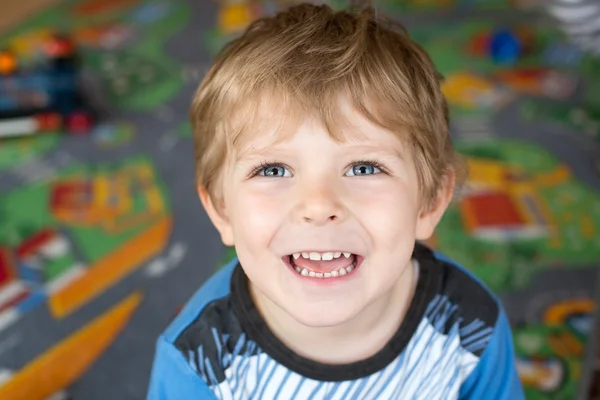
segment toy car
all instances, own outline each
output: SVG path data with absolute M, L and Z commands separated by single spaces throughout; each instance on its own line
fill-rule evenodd
M 27 67 L 19 66 L 16 57 L 8 50 L 0 51 L 0 138 L 5 137 L 20 136 L 62 130 L 74 134 L 87 133 L 91 128 L 95 119 L 94 113 L 85 103 L 78 79 L 78 59 L 74 44 L 67 37 L 55 35 L 42 46 L 43 61 Z

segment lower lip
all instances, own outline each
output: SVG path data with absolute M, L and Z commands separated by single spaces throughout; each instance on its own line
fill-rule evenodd
M 360 256 L 355 256 L 356 260 L 356 265 L 351 272 L 346 274 L 342 276 L 326 278 L 320 278 L 300 275 L 295 269 L 295 268 L 290 262 L 289 257 L 283 257 L 282 260 L 289 270 L 292 273 L 302 280 L 312 284 L 318 285 L 329 286 L 344 282 L 353 277 L 359 269 L 363 263 L 364 257 Z

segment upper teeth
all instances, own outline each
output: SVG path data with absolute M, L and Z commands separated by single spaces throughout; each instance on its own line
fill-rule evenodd
M 303 252 L 301 253 L 293 253 L 292 255 L 294 259 L 298 259 L 301 255 L 304 258 L 309 259 L 315 261 L 324 260 L 326 261 L 341 257 L 342 253 L 348 259 L 352 253 L 348 252 L 326 252 L 322 253 L 314 252 Z

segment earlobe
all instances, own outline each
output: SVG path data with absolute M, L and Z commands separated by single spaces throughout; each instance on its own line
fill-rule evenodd
M 233 232 L 225 211 L 222 207 L 216 207 L 211 197 L 206 188 L 202 186 L 198 186 L 198 194 L 205 210 L 211 221 L 219 233 L 223 244 L 227 246 L 234 246 Z
M 452 199 L 455 185 L 455 176 L 453 172 L 447 174 L 438 192 L 435 200 L 429 208 L 421 211 L 417 221 L 416 233 L 415 235 L 417 240 L 423 241 L 429 239 L 433 234 L 436 227 L 440 221 L 449 204 Z

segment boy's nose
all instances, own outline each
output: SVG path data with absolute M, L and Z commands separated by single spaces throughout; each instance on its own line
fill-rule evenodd
M 323 225 L 332 222 L 340 222 L 345 219 L 346 213 L 345 209 L 340 201 L 339 196 L 331 185 L 323 185 L 313 186 L 305 189 L 302 195 L 296 211 L 296 218 L 298 222 L 305 223 L 311 223 L 317 225 Z

